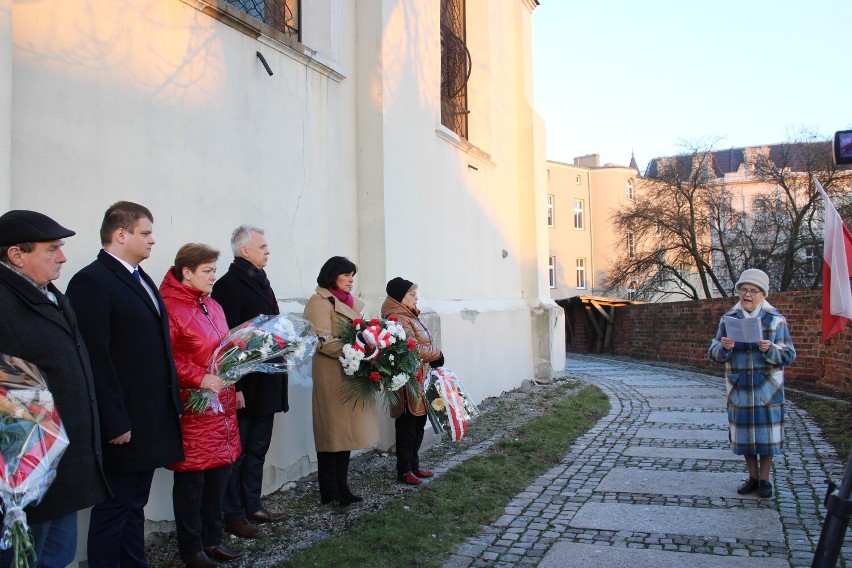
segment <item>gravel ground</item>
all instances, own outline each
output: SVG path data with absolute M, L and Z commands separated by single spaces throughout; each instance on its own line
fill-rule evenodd
M 350 466 L 350 485 L 355 492 L 364 497 L 364 501 L 345 508 L 320 504 L 318 486 L 315 474 L 299 480 L 286 489 L 276 492 L 264 498 L 264 507 L 270 510 L 287 512 L 288 519 L 282 523 L 261 525 L 264 536 L 255 540 L 244 540 L 225 534 L 224 543 L 229 547 L 246 551 L 246 557 L 227 565 L 235 567 L 275 566 L 295 553 L 337 532 L 346 530 L 361 516 L 379 509 L 390 500 L 405 499 L 406 495 L 423 487 L 407 486 L 396 481 L 395 456 L 384 452 L 369 452 L 353 460 Z M 469 435 L 459 443 L 441 441 L 421 454 L 421 463 L 424 468 L 432 469 L 479 443 L 487 440 L 496 441 L 507 432 L 542 414 L 548 400 L 556 396 L 557 387 L 564 385 L 578 391 L 582 384 L 564 377 L 548 384 L 531 383 L 527 381 L 518 389 L 485 400 L 479 405 L 480 413 L 471 424 Z M 150 564 L 156 568 L 182 566 L 174 533 L 149 536 L 147 553 Z

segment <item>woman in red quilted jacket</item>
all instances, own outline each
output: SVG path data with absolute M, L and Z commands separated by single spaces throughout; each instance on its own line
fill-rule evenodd
M 168 312 L 173 353 L 182 397 L 185 403 L 189 389 L 206 389 L 217 393 L 224 412 L 217 412 L 209 408 L 201 414 L 186 411 L 181 420 L 185 460 L 167 466 L 174 471 L 173 501 L 179 550 L 186 565 L 192 568 L 218 566 L 211 558 L 224 561 L 241 557 L 243 553 L 232 550 L 222 544 L 222 502 L 232 465 L 241 452 L 234 385 L 225 387 L 218 376 L 208 373 L 208 364 L 215 349 L 228 334 L 228 326 L 221 306 L 209 296 L 216 277 L 216 262 L 220 253 L 207 245 L 190 243 L 181 247 L 176 256 L 174 265 L 165 275 L 160 291 Z

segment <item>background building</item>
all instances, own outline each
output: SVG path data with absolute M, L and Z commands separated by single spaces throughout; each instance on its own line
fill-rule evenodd
M 195 0 L 44 0 L 37 2 L 0 0 L 0 209 L 21 208 L 40 210 L 78 232 L 65 247 L 68 258 L 59 287 L 94 257 L 100 245 L 97 232 L 104 209 L 119 199 L 138 201 L 152 209 L 157 246 L 144 268 L 157 279 L 166 273 L 180 244 L 202 241 L 221 249 L 220 272 L 229 265 L 229 233 L 242 222 L 265 227 L 272 252 L 268 272 L 283 309 L 299 312 L 314 289 L 318 269 L 330 255 L 347 255 L 359 266 L 355 290 L 378 315 L 386 281 L 399 274 L 419 284 L 424 315 L 446 355 L 447 365 L 457 371 L 476 400 L 517 387 L 523 379 L 551 376 L 565 366 L 562 312 L 550 299 L 547 278 L 547 227 L 542 208 L 547 188 L 542 122 L 533 109 L 530 18 L 536 0 L 316 0 L 311 2 Z M 310 410 L 310 376 L 293 376 L 290 413 L 278 415 L 263 486 L 267 492 L 315 470 Z M 159 471 L 146 513 L 151 527 L 172 520 L 170 473 Z M 393 444 L 392 422 L 384 417 L 383 448 Z
M 549 231 L 549 282 L 551 298 L 561 299 L 579 295 L 601 295 L 606 274 L 616 251 L 631 246 L 627 239 L 613 232 L 610 227 L 609 218 L 622 204 L 633 199 L 639 173 L 634 158 L 628 167 L 610 164 L 601 165 L 598 153 L 575 158 L 573 165 L 552 161 L 547 162 L 548 179 L 547 188 L 547 216 Z M 630 293 L 625 289 L 622 294 L 625 298 Z
M 690 154 L 655 159 L 650 162 L 641 184 L 637 207 L 616 219 L 619 229 L 635 228 L 640 244 L 638 258 L 630 263 L 622 257 L 617 265 L 619 273 L 631 275 L 639 281 L 639 292 L 643 299 L 696 299 L 731 295 L 737 277 L 745 268 L 761 268 L 769 275 L 771 289 L 777 291 L 817 288 L 821 286 L 821 265 L 823 234 L 823 201 L 815 187 L 814 180 L 818 179 L 843 213 L 852 191 L 852 173 L 849 168 L 834 164 L 830 142 L 811 133 L 791 142 L 720 150 L 700 149 Z

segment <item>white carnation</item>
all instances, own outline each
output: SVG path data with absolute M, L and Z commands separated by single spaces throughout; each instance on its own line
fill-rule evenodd
M 389 332 L 395 336 L 400 339 L 405 339 L 406 335 L 405 331 L 402 325 L 396 322 L 388 322 L 387 328 Z
M 299 345 L 296 349 L 293 356 L 296 361 L 298 361 L 304 358 L 306 353 L 306 348 L 304 344 L 299 344 Z
M 396 390 L 400 388 L 405 385 L 408 381 L 407 375 L 401 373 L 393 377 L 391 381 L 391 387 L 390 385 L 391 390 Z

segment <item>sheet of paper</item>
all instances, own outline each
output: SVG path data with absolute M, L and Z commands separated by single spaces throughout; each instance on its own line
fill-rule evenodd
M 761 327 L 759 318 L 748 318 L 740 319 L 729 316 L 724 316 L 724 321 L 726 328 L 727 336 L 737 342 L 754 343 L 762 339 Z

